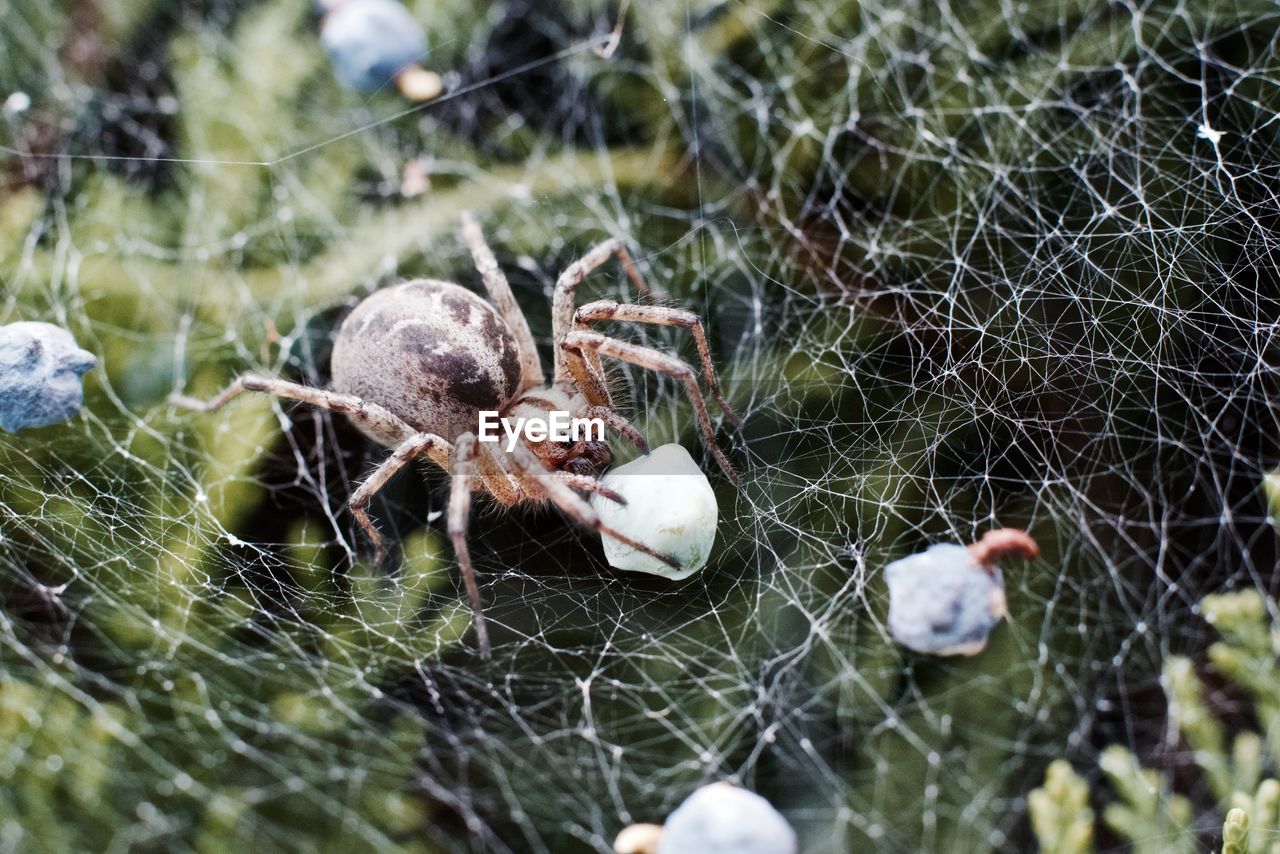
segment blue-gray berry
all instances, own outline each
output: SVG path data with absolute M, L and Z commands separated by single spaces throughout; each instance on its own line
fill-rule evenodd
M 341 0 L 328 3 L 329 11 L 323 20 L 320 37 L 322 45 L 331 59 L 336 77 L 346 86 L 361 91 L 375 91 L 394 83 L 401 74 L 421 62 L 427 51 L 426 37 L 420 25 L 403 5 L 395 0 Z
M 796 834 L 783 816 L 774 809 L 767 800 L 747 790 L 722 782 L 702 787 L 689 796 L 666 820 L 658 843 L 657 854 L 794 854 L 798 849 Z
M 903 645 L 918 652 L 935 655 L 974 655 L 984 647 L 989 634 L 1006 614 L 1003 580 L 999 568 L 983 566 L 976 561 L 970 549 L 956 544 L 937 544 L 920 553 L 893 562 L 884 570 L 890 598 L 888 621 L 890 632 Z
M 83 398 L 81 377 L 98 362 L 94 355 L 80 348 L 68 330 L 43 322 L 19 322 L 0 327 L 0 429 L 10 432 L 64 422 L 79 413 Z

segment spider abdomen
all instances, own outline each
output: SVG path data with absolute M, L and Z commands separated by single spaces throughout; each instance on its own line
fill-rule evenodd
M 331 358 L 334 390 L 383 406 L 418 431 L 434 433 L 450 441 L 476 428 L 480 410 L 503 411 L 519 389 L 520 359 L 516 338 L 496 310 L 477 295 L 457 285 L 438 280 L 416 280 L 375 292 L 359 304 L 341 325 Z M 378 435 L 358 420 L 357 425 L 374 439 L 390 447 L 398 437 Z

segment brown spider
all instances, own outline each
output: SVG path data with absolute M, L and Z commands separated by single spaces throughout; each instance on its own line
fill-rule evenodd
M 613 256 L 642 294 L 650 293 L 626 249 L 616 240 L 605 240 L 567 268 L 558 279 L 553 298 L 554 381 L 547 384 L 529 327 L 473 216 L 464 213 L 460 232 L 486 287 L 489 302 L 456 284 L 430 279 L 414 280 L 375 292 L 360 302 L 340 327 L 332 354 L 332 391 L 246 373 L 208 402 L 174 394 L 171 403 L 200 411 L 213 411 L 245 391 L 261 392 L 343 413 L 368 437 L 395 451 L 352 493 L 347 506 L 375 544 L 378 561 L 384 554 L 383 540 L 365 512 L 370 500 L 405 464 L 422 456 L 453 476 L 446 524 L 471 602 L 480 652 L 487 659 L 490 646 L 466 538 L 472 491 L 477 487 L 503 505 L 550 501 L 578 523 L 673 565 L 678 562 L 605 525 L 579 492 L 595 492 L 622 504 L 624 500 L 596 478 L 613 460 L 608 445 L 600 441 L 522 441 L 509 453 L 503 445 L 477 442 L 479 411 L 499 411 L 502 417 L 547 417 L 553 409 L 603 421 L 647 454 L 648 444 L 635 427 L 616 413 L 599 357 L 608 357 L 672 376 L 686 388 L 712 453 L 734 484 L 739 479 L 719 446 L 693 370 L 682 360 L 651 348 L 608 337 L 590 329 L 591 324 L 611 320 L 677 326 L 692 333 L 713 399 L 736 426 L 740 420 L 722 397 L 701 321 L 695 313 L 670 307 L 624 304 L 602 299 L 574 309 L 575 286 Z

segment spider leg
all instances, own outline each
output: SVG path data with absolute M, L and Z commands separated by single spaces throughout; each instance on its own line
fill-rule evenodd
M 562 361 L 568 373 L 591 405 L 613 412 L 614 406 L 598 356 L 594 353 L 585 353 L 575 350 L 566 350 L 562 344 L 556 348 L 557 361 Z M 561 381 L 557 369 L 557 383 Z
M 521 485 L 519 475 L 513 472 L 508 464 L 506 455 L 495 450 L 493 445 L 477 441 L 476 455 L 477 475 L 484 487 L 500 504 L 511 505 L 527 497 Z M 562 480 L 575 490 L 597 493 L 621 505 L 625 505 L 626 501 L 619 493 L 605 486 L 598 478 L 564 471 L 549 471 L 548 474 Z
M 463 581 L 470 599 L 481 657 L 488 660 L 491 649 L 478 588 L 466 538 L 476 469 L 475 462 L 477 440 L 473 433 L 466 433 L 458 439 L 454 447 L 454 464 L 447 518 L 447 528 L 462 575 Z
M 650 451 L 648 442 L 636 427 L 613 410 L 600 406 L 590 406 L 585 409 L 584 418 L 599 418 L 629 440 L 642 454 L 647 456 Z
M 624 497 L 615 491 L 607 487 L 597 478 L 590 476 L 561 471 L 562 472 L 549 472 L 573 489 L 598 494 L 622 506 L 628 504 Z
M 254 374 L 243 374 L 220 393 L 207 401 L 203 401 L 176 393 L 170 395 L 169 402 L 174 405 L 202 412 L 211 412 L 220 408 L 244 392 L 257 392 L 304 403 L 344 414 L 368 425 L 376 434 L 390 436 L 401 442 L 417 432 L 402 420 L 382 407 L 353 396 Z
M 665 555 L 603 523 L 596 512 L 587 501 L 577 494 L 566 481 L 543 467 L 524 444 L 517 446 L 512 455 L 517 469 L 522 473 L 527 484 L 526 491 L 534 491 L 542 494 L 579 525 L 610 537 L 678 569 L 679 561 L 671 556 Z
M 518 306 L 508 281 L 501 270 L 493 253 L 487 244 L 477 221 L 471 212 L 464 212 L 461 217 L 460 233 L 462 241 L 468 249 L 481 276 L 490 300 L 515 335 L 520 352 L 521 368 L 521 389 L 541 386 L 544 382 L 542 367 L 537 352 L 535 342 L 525 317 Z
M 453 450 L 448 442 L 437 434 L 420 433 L 402 442 L 359 486 L 348 501 L 348 507 L 357 521 L 375 545 L 375 563 L 380 562 L 385 554 L 384 540 L 367 515 L 366 509 L 371 500 L 404 465 L 420 456 L 426 456 L 439 467 L 446 471 L 451 469 Z
M 626 248 L 617 239 L 609 239 L 595 246 L 579 259 L 566 268 L 557 281 L 553 297 L 552 322 L 553 341 L 560 342 L 573 327 L 576 286 L 611 257 L 616 257 L 639 292 L 645 296 L 651 295 L 652 291 L 644 280 Z M 569 378 L 569 369 L 562 351 L 558 349 L 554 352 L 555 368 L 554 380 L 558 383 Z
M 726 475 L 736 484 L 740 484 L 740 478 L 716 443 L 715 433 L 693 371 L 687 364 L 677 358 L 653 349 L 612 338 L 590 331 L 576 330 L 569 333 L 560 345 L 563 349 L 571 351 L 590 351 L 671 376 L 683 384 L 696 412 L 708 445 Z
M 598 418 L 626 438 L 644 455 L 648 455 L 650 450 L 647 441 L 635 426 L 612 409 L 602 405 L 590 405 L 583 410 L 582 416 L 586 418 Z M 556 404 L 543 398 L 533 395 L 523 397 L 521 401 L 543 406 L 549 409 L 555 408 Z
M 476 441 L 476 474 L 483 490 L 488 493 L 502 506 L 512 506 L 526 497 L 520 483 L 519 477 L 512 471 L 507 463 L 505 455 L 500 452 L 496 444 Z
M 688 330 L 695 340 L 700 360 L 712 397 L 735 426 L 741 426 L 741 420 L 722 397 L 719 382 L 711 358 L 710 350 L 701 319 L 693 312 L 671 307 L 620 304 L 610 300 L 599 300 L 579 307 L 574 314 L 574 329 L 585 329 L 592 323 L 610 320 L 672 326 Z

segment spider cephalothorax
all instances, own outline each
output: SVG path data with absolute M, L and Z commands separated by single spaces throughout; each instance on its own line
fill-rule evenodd
M 606 357 L 664 373 L 681 382 L 690 398 L 708 445 L 726 474 L 736 482 L 734 470 L 715 442 L 713 428 L 693 370 L 681 360 L 651 348 L 608 337 L 590 329 L 593 323 L 611 320 L 678 326 L 692 333 L 712 397 L 736 425 L 738 419 L 721 396 L 701 321 L 691 312 L 660 306 L 620 304 L 606 299 L 574 308 L 574 290 L 586 275 L 614 256 L 643 294 L 649 292 L 626 250 L 614 239 L 598 245 L 560 275 L 553 300 L 554 378 L 547 383 L 528 325 L 474 219 L 464 215 L 461 232 L 484 282 L 489 301 L 453 283 L 421 279 L 378 291 L 361 302 L 345 320 L 336 338 L 332 359 L 333 390 L 318 389 L 267 377 L 244 375 L 209 402 L 175 395 L 174 403 L 203 411 L 214 410 L 244 391 L 259 391 L 345 413 L 366 435 L 394 451 L 353 493 L 348 506 L 382 555 L 382 539 L 365 512 L 372 497 L 404 464 L 423 456 L 453 475 L 447 525 L 472 604 L 480 650 L 487 657 L 489 643 L 465 536 L 472 492 L 477 487 L 507 507 L 522 502 L 551 502 L 581 524 L 671 564 L 678 562 L 605 525 L 580 493 L 594 492 L 621 503 L 622 498 L 601 485 L 597 477 L 613 460 L 608 444 L 596 438 L 567 441 L 522 439 L 508 447 L 476 441 L 481 412 L 489 411 L 509 419 L 545 418 L 554 411 L 605 423 L 647 453 L 645 438 L 615 410 L 600 360 Z

